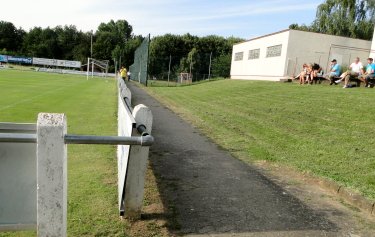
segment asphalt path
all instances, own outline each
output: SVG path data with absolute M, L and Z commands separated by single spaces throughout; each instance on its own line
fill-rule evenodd
M 151 108 L 153 115 L 153 134 L 155 142 L 150 151 L 150 162 L 155 174 L 164 204 L 172 214 L 169 226 L 171 231 L 180 234 L 240 234 L 245 232 L 245 236 L 259 236 L 266 233 L 270 236 L 279 236 L 283 233 L 287 236 L 325 236 L 329 235 L 336 236 L 339 230 L 336 224 L 331 222 L 322 212 L 315 211 L 266 177 L 257 169 L 233 157 L 228 152 L 221 149 L 198 131 L 198 130 L 160 103 L 141 88 L 131 83 L 126 83 L 132 92 L 132 101 L 133 105 L 142 103 Z

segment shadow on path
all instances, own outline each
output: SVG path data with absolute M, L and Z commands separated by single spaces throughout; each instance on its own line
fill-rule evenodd
M 323 213 L 319 213 L 310 209 L 296 198 L 292 196 L 267 178 L 254 168 L 234 158 L 227 152 L 220 149 L 195 129 L 157 101 L 143 90 L 129 82 L 128 85 L 132 92 L 133 104 L 143 103 L 151 108 L 154 117 L 153 134 L 155 142 L 150 151 L 150 162 L 155 173 L 164 204 L 169 210 L 170 215 L 169 222 L 170 231 L 184 234 L 229 233 L 296 231 L 311 231 L 334 232 L 338 230 L 334 224 L 327 220 Z

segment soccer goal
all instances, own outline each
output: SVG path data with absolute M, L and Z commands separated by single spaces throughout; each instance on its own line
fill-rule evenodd
M 88 81 L 90 74 L 92 78 L 94 76 L 96 76 L 107 77 L 109 64 L 109 60 L 100 60 L 92 58 L 88 58 L 87 67 L 87 79 Z
M 178 83 L 183 84 L 192 84 L 192 74 L 188 73 L 180 73 L 180 74 L 179 78 Z

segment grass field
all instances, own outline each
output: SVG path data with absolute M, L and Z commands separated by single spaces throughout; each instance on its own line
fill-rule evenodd
M 338 86 L 321 85 L 313 86 L 300 86 L 296 84 L 226 80 L 185 87 L 152 87 L 147 89 L 153 94 L 170 106 L 183 117 L 191 121 L 218 144 L 239 158 L 249 162 L 264 160 L 276 162 L 328 178 L 355 190 L 370 198 L 375 199 L 375 121 L 374 112 L 375 90 L 367 88 L 342 89 Z
M 114 79 L 91 79 L 87 82 L 86 77 L 77 76 L 6 70 L 0 70 L 0 122 L 31 122 L 35 124 L 38 112 L 45 112 L 66 113 L 68 122 L 68 133 L 72 134 L 97 135 L 117 135 L 117 94 L 116 83 Z M 160 227 L 153 223 L 135 223 L 125 220 L 119 220 L 117 206 L 117 171 L 116 146 L 68 145 L 68 236 L 162 236 Z M 147 182 L 146 198 L 145 202 L 157 202 L 158 200 L 147 200 L 155 198 L 156 190 L 149 192 L 156 186 Z M 0 236 L 35 236 L 35 232 L 18 232 L 16 233 L 0 233 Z
M 169 82 L 165 80 L 148 80 L 148 87 L 174 87 L 187 86 L 200 84 L 214 81 L 218 80 L 222 80 L 224 78 L 213 78 L 209 80 L 206 80 L 196 81 L 191 84 L 185 84 L 177 83 L 175 78 Z

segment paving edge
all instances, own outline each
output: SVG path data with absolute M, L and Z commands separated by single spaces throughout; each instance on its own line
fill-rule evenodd
M 318 178 L 320 182 L 318 182 L 321 186 L 337 195 L 337 196 L 341 198 L 355 207 L 356 207 L 370 214 L 371 215 L 375 216 L 375 202 L 370 200 L 359 194 L 354 192 L 343 186 L 336 183 L 336 182 L 322 178 Z

